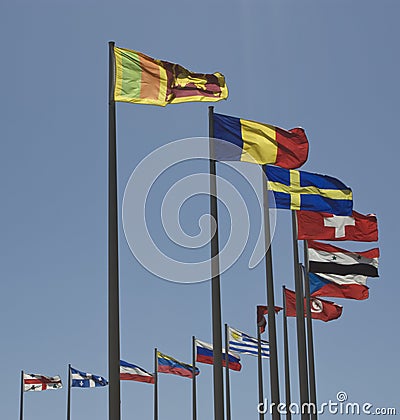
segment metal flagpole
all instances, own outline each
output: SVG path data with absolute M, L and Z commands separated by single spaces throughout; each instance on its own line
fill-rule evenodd
M 118 258 L 118 214 L 117 191 L 117 169 L 116 146 L 116 113 L 114 97 L 115 73 L 114 46 L 115 42 L 109 42 L 109 146 L 108 211 L 108 332 L 109 394 L 109 420 L 120 420 L 120 352 L 119 319 L 119 281 Z
M 282 288 L 283 292 L 283 324 L 284 346 L 284 354 L 285 376 L 285 381 L 286 415 L 286 419 L 291 420 L 291 413 L 289 409 L 290 407 L 291 401 L 290 378 L 289 354 L 288 337 L 287 323 L 286 304 L 286 296 L 285 291 L 286 289 L 284 285 Z
M 308 259 L 308 245 L 306 240 L 304 240 L 304 269 L 303 273 L 304 285 L 306 300 L 307 328 L 308 359 L 309 378 L 309 382 L 310 402 L 313 404 L 314 410 L 311 414 L 311 420 L 317 420 L 316 392 L 315 358 L 314 357 L 313 333 L 312 320 L 311 308 L 310 293 L 310 286 L 308 274 L 308 268 L 309 264 Z
M 70 411 L 71 393 L 71 366 L 69 363 L 68 368 L 68 379 L 67 398 L 67 420 L 70 420 Z
M 217 193 L 216 188 L 216 163 L 214 159 L 214 151 L 213 138 L 214 134 L 213 113 L 214 106 L 209 106 L 209 152 L 210 174 L 210 211 L 211 217 L 215 222 L 215 233 L 211 240 L 211 254 L 212 298 L 213 355 L 214 362 L 213 367 L 214 395 L 214 420 L 224 420 L 224 404 L 223 381 L 222 358 L 222 332 L 221 309 L 220 282 L 219 252 L 218 231 Z
M 228 330 L 228 326 L 229 325 L 225 324 L 225 364 L 226 394 L 226 420 L 231 420 L 231 414 L 230 393 L 230 382 L 229 361 L 229 343 Z
M 300 397 L 301 407 L 305 407 L 305 404 L 309 402 L 308 393 L 307 355 L 304 319 L 304 295 L 299 266 L 299 259 L 297 237 L 297 223 L 295 211 L 292 209 L 292 225 L 293 245 L 294 267 L 295 283 L 296 305 L 297 340 L 298 348 L 299 385 L 300 387 Z M 305 413 L 302 409 L 301 418 L 302 420 L 309 419 L 309 414 Z
M 154 420 L 158 420 L 158 353 L 157 348 L 155 348 L 154 357 Z
M 265 258 L 266 268 L 266 282 L 267 296 L 268 318 L 268 329 L 270 352 L 270 373 L 271 395 L 272 417 L 273 420 L 280 420 L 280 414 L 277 408 L 280 403 L 279 388 L 278 363 L 275 315 L 274 287 L 273 280 L 272 257 L 272 247 L 270 235 L 269 208 L 268 200 L 267 183 L 265 172 L 265 166 L 263 166 L 263 174 L 262 178 L 263 186 L 264 225 L 265 237 L 265 244 L 266 254 Z
M 21 374 L 21 378 L 20 395 L 20 420 L 23 420 L 23 408 L 24 390 L 24 372 L 22 369 Z
M 258 380 L 259 402 L 259 406 L 261 409 L 263 402 L 264 404 L 263 385 L 263 374 L 262 367 L 261 346 L 261 335 L 260 328 L 261 327 L 257 326 L 257 330 L 258 350 Z M 264 420 L 265 416 L 264 415 L 264 411 L 260 409 L 259 412 L 259 418 L 260 420 Z
M 196 369 L 196 347 L 195 336 L 192 336 L 192 364 L 193 368 L 192 385 L 192 405 L 193 409 L 192 420 L 197 420 L 197 402 L 196 381 L 196 373 L 195 375 Z

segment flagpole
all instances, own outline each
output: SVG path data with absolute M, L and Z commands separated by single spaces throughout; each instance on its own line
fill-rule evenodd
M 228 330 L 228 326 L 229 325 L 225 324 L 225 368 L 226 390 L 226 420 L 231 420 L 231 412 L 230 391 L 230 383 L 229 362 L 229 345 Z
M 303 407 L 309 402 L 308 393 L 307 355 L 304 319 L 304 293 L 301 280 L 299 266 L 299 259 L 297 233 L 297 223 L 295 211 L 292 209 L 292 226 L 293 246 L 294 268 L 296 302 L 296 313 L 297 335 L 298 359 L 299 377 L 300 397 L 301 407 Z M 309 415 L 302 411 L 301 418 L 302 420 L 309 419 Z
M 24 372 L 22 369 L 21 374 L 21 378 L 20 395 L 20 420 L 23 420 L 23 409 L 24 391 Z
M 158 353 L 157 348 L 155 348 L 154 357 L 154 420 L 158 420 Z
M 285 386 L 286 408 L 286 419 L 291 420 L 291 413 L 289 409 L 291 402 L 290 378 L 289 354 L 288 337 L 287 323 L 286 304 L 286 296 L 285 291 L 286 289 L 284 285 L 282 288 L 283 294 L 283 324 L 284 346 L 284 355 L 285 377 Z
M 269 210 L 267 186 L 267 182 L 265 174 L 265 166 L 263 166 L 263 174 L 262 178 L 263 186 L 264 225 L 265 237 L 265 247 L 266 253 L 265 257 L 266 269 L 266 282 L 267 296 L 268 318 L 268 330 L 270 350 L 270 376 L 271 392 L 272 420 L 280 420 L 280 414 L 277 408 L 280 403 L 278 366 L 276 329 L 275 316 L 274 285 L 273 280 L 272 257 L 272 247 L 270 233 Z
M 310 290 L 310 286 L 308 272 L 309 263 L 308 256 L 308 244 L 306 240 L 303 241 L 304 247 L 304 284 L 306 299 L 307 327 L 308 358 L 309 378 L 310 402 L 314 404 L 315 410 L 311 415 L 311 420 L 317 420 L 316 399 L 316 386 L 315 363 L 314 352 L 313 337 L 312 316 L 311 311 Z
M 218 227 L 217 197 L 216 174 L 216 163 L 214 157 L 214 150 L 213 139 L 214 135 L 213 106 L 209 106 L 209 153 L 210 175 L 210 214 L 215 223 L 215 233 L 211 240 L 211 253 L 212 313 L 213 341 L 213 357 L 214 361 L 213 366 L 214 396 L 214 420 L 224 420 L 224 404 L 223 381 L 222 356 L 222 332 L 221 309 L 220 277 L 219 256 Z
M 261 335 L 260 328 L 257 324 L 257 329 L 258 351 L 258 355 L 257 353 L 258 361 L 258 380 L 259 402 L 259 408 L 263 407 L 264 402 L 263 387 L 263 375 L 262 366 L 261 345 Z M 264 420 L 265 416 L 264 415 L 264 410 L 259 409 L 259 418 L 260 420 Z
M 192 420 L 197 420 L 197 402 L 196 381 L 196 347 L 195 336 L 192 336 L 192 364 L 193 368 L 192 385 L 192 404 L 193 408 L 192 412 L 193 412 L 192 416 Z
M 67 420 L 70 420 L 70 411 L 71 393 L 71 366 L 72 365 L 68 364 L 68 379 L 67 398 Z
M 108 190 L 108 331 L 109 397 L 109 420 L 120 420 L 120 351 L 119 320 L 119 281 L 118 258 L 118 213 L 117 190 L 117 168 L 116 145 L 116 111 L 114 97 L 115 73 L 114 48 L 115 42 L 109 42 L 109 137 Z

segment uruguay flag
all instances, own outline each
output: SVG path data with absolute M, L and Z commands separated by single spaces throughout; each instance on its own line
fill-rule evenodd
M 72 381 L 71 386 L 74 387 L 84 388 L 99 387 L 108 386 L 108 381 L 103 377 L 80 371 L 71 367 L 71 375 Z
M 234 328 L 228 327 L 229 337 L 229 348 L 233 351 L 239 353 L 251 355 L 258 356 L 258 340 Z M 270 358 L 270 350 L 269 343 L 261 339 L 261 358 Z

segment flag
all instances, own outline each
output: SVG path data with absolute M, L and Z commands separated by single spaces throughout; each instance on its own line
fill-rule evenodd
M 363 300 L 369 298 L 369 288 L 366 286 L 367 276 L 357 275 L 351 275 L 341 276 L 333 274 L 326 274 L 320 273 L 318 274 L 310 273 L 308 274 L 310 286 L 310 294 L 315 297 L 320 296 L 344 298 L 350 299 Z
M 369 242 L 378 241 L 378 234 L 377 219 L 375 215 L 371 214 L 364 215 L 354 211 L 351 216 L 340 216 L 328 213 L 321 213 L 309 211 L 297 211 L 298 237 L 299 240 L 315 239 L 315 240 L 348 241 L 358 241 Z
M 192 378 L 193 376 L 193 366 L 188 364 L 183 363 L 177 360 L 158 351 L 157 353 L 158 363 L 158 372 L 163 373 L 172 374 L 185 377 Z M 198 375 L 200 372 L 196 366 L 195 371 L 195 375 Z
M 265 332 L 266 320 L 264 316 L 264 315 L 268 314 L 268 307 L 266 306 L 258 305 L 257 308 L 257 324 L 260 329 L 260 333 L 264 333 Z M 278 312 L 284 308 L 277 306 L 276 306 L 275 307 L 275 313 L 280 313 Z
M 305 210 L 321 212 L 328 212 L 333 214 L 346 216 L 352 214 L 352 193 L 351 189 L 335 178 L 328 176 L 302 171 L 284 169 L 275 166 L 267 165 L 265 170 L 268 182 L 268 189 L 272 191 L 275 201 L 275 206 L 282 209 L 301 210 Z
M 62 383 L 61 379 L 58 375 L 53 377 L 35 374 L 29 374 L 23 373 L 24 389 L 25 392 L 30 391 L 42 391 L 50 389 L 58 389 L 62 388 Z
M 316 273 L 338 274 L 339 275 L 358 274 L 371 277 L 378 277 L 378 265 L 379 249 L 375 248 L 362 252 L 354 252 L 343 249 L 327 244 L 309 240 L 308 242 L 309 272 Z
M 120 380 L 136 381 L 154 384 L 154 375 L 149 373 L 143 369 L 138 366 L 129 363 L 122 360 L 120 360 Z
M 223 160 L 227 161 L 234 160 L 259 164 L 272 164 L 289 169 L 297 168 L 303 165 L 307 159 L 308 155 L 308 141 L 304 129 L 300 128 L 294 128 L 288 131 L 284 129 L 270 125 L 262 123 L 214 113 L 213 115 L 214 127 L 214 138 L 225 140 L 225 142 L 215 142 L 215 156 L 216 160 Z
M 311 312 L 311 317 L 326 322 L 339 318 L 342 314 L 342 306 L 330 301 L 320 299 L 313 297 L 310 298 Z M 285 288 L 286 308 L 286 315 L 289 317 L 296 317 L 296 297 L 295 292 Z M 306 299 L 304 299 L 304 313 L 306 317 Z
M 256 356 L 258 355 L 258 340 L 236 329 L 229 327 L 228 334 L 229 332 L 229 349 L 237 353 L 246 354 Z M 269 343 L 261 339 L 261 358 L 270 358 L 270 350 Z
M 116 101 L 165 106 L 171 103 L 191 102 L 196 101 L 215 102 L 228 98 L 228 91 L 224 76 L 220 73 L 209 74 L 195 73 L 189 71 L 180 65 L 152 58 L 142 53 L 122 48 L 114 47 L 115 67 L 115 84 L 114 97 Z
M 213 364 L 214 360 L 213 355 L 213 345 L 196 339 L 196 361 L 202 363 L 209 364 Z M 228 355 L 229 369 L 237 371 L 240 371 L 242 367 L 240 363 L 240 356 L 230 351 L 229 351 Z M 225 349 L 222 349 L 222 363 L 223 367 L 226 367 L 226 353 Z
M 100 376 L 94 375 L 90 373 L 83 372 L 71 367 L 71 377 L 72 381 L 71 386 L 74 387 L 84 388 L 101 387 L 108 385 L 108 381 L 104 378 Z

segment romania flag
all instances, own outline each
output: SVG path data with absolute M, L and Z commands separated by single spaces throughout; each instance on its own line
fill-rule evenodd
M 214 129 L 214 138 L 227 141 L 223 142 L 214 141 L 215 159 L 222 161 L 236 160 L 264 165 L 265 164 L 273 164 L 288 169 L 298 168 L 304 164 L 307 159 L 309 146 L 308 141 L 304 129 L 300 128 L 294 128 L 288 131 L 278 127 L 262 123 L 214 113 L 213 115 Z
M 177 103 L 198 101 L 215 102 L 227 98 L 228 92 L 224 76 L 220 73 L 208 74 L 194 73 L 177 64 L 155 59 L 136 51 L 114 47 L 115 69 L 115 80 L 114 99 L 117 101 L 164 106 L 170 103 Z

